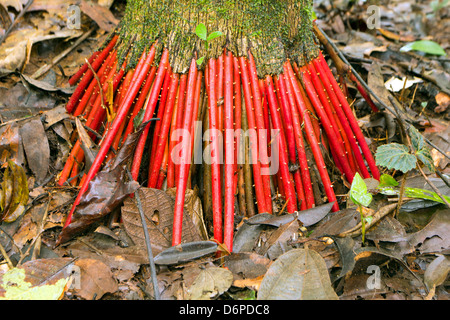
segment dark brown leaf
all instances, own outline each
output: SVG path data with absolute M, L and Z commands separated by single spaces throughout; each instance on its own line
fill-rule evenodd
M 36 177 L 36 183 L 39 184 L 46 178 L 50 161 L 50 150 L 49 143 L 42 123 L 38 118 L 25 123 L 21 128 L 20 131 L 27 160 L 28 165 Z
M 139 193 L 142 204 L 142 208 L 144 213 L 152 247 L 153 254 L 157 254 L 167 248 L 171 247 L 174 205 L 174 200 L 165 191 L 156 189 L 146 188 L 139 188 Z M 146 247 L 143 229 L 139 214 L 138 208 L 135 199 L 128 198 L 125 202 L 122 208 L 122 217 L 125 229 L 128 235 L 132 238 L 135 243 L 143 248 Z M 182 242 L 187 242 L 200 241 L 201 239 L 198 232 L 195 227 L 189 214 L 184 210 L 185 214 L 183 215 Z
M 122 203 L 124 199 L 139 189 L 139 184 L 135 181 L 127 181 L 125 166 L 121 167 L 117 167 L 111 171 L 100 171 L 89 184 L 88 189 L 81 199 L 73 216 L 70 224 L 62 230 L 59 242 L 62 243 L 67 241 L 74 236 L 85 230 L 92 225 L 111 212 Z

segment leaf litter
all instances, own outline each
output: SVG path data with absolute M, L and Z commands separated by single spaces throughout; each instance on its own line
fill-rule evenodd
M 158 290 L 168 299 L 448 299 L 449 212 L 443 204 L 427 199 L 407 199 L 398 214 L 387 213 L 371 224 L 365 235 L 370 246 L 362 246 L 359 231 L 360 217 L 346 194 L 341 195 L 349 206 L 331 214 L 329 204 L 292 215 L 258 215 L 237 220 L 233 253 L 208 238 L 208 221 L 203 221 L 200 190 L 188 190 L 185 205 L 183 244 L 177 248 L 170 245 L 174 198 L 174 190 L 163 191 L 145 188 L 127 182 L 123 165 L 130 155 L 125 151 L 118 155 L 117 165 L 98 176 L 79 211 L 79 219 L 88 219 L 91 228 L 76 231 L 64 244 L 54 246 L 77 190 L 71 186 L 57 187 L 54 182 L 70 152 L 73 134 L 83 132 L 83 124 L 66 113 L 63 104 L 71 90 L 66 81 L 108 34 L 123 12 L 123 5 L 117 4 L 96 11 L 80 0 L 85 19 L 96 22 L 97 30 L 42 77 L 34 79 L 30 76 L 42 66 L 84 33 L 50 25 L 48 21 L 67 11 L 60 1 L 34 1 L 33 5 L 6 42 L 0 46 L 0 148 L 2 217 L 8 216 L 10 207 L 20 203 L 22 212 L 13 219 L 0 223 L 0 241 L 14 267 L 8 270 L 3 263 L 0 273 L 0 294 L 1 298 L 34 297 L 38 294 L 48 294 L 48 299 L 153 299 L 153 289 L 146 251 L 146 245 L 135 198 L 127 196 L 137 191 L 141 197 L 157 269 Z M 448 19 L 448 8 L 433 9 L 425 4 L 413 4 L 424 10 L 415 10 L 410 2 L 382 4 L 382 23 L 379 29 L 364 28 L 349 30 L 349 26 L 364 26 L 367 20 L 365 7 L 354 4 L 344 10 L 326 0 L 316 1 L 315 10 L 319 23 L 333 39 L 376 94 L 388 104 L 390 95 L 406 113 L 409 121 L 441 150 L 450 155 L 448 132 L 449 108 L 448 59 L 440 55 L 448 49 L 445 32 L 435 27 Z M 356 96 L 353 106 L 373 150 L 386 143 L 403 143 L 396 115 L 385 110 L 372 115 L 369 107 L 348 81 L 349 90 Z M 374 199 L 366 215 L 373 215 L 382 208 L 398 202 L 398 193 L 384 194 L 369 189 Z M 449 177 L 450 168 L 448 159 L 434 147 L 426 157 L 443 174 Z M 408 188 L 430 189 L 420 175 L 409 173 L 405 180 Z M 23 5 L 18 1 L 0 1 L 3 13 L 19 12 Z M 370 266 L 379 267 L 380 285 L 373 290 L 367 286 L 371 279 Z M 425 171 L 442 193 L 448 195 L 448 186 L 433 172 Z M 398 182 L 402 181 L 403 171 L 412 167 L 386 169 Z M 85 150 L 95 152 L 95 145 L 87 137 L 84 141 Z M 73 274 L 74 266 L 83 276 L 79 284 Z M 23 178 L 15 180 L 10 177 L 26 173 L 27 193 Z M 11 276 L 20 291 L 13 291 L 8 282 Z M 388 91 L 390 79 L 398 79 L 394 90 Z M 433 39 L 424 31 L 434 29 Z

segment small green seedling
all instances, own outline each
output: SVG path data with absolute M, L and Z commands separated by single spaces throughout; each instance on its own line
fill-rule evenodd
M 196 35 L 202 40 L 205 41 L 206 50 L 208 51 L 210 41 L 223 35 L 224 34 L 220 31 L 216 31 L 209 33 L 208 35 L 206 26 L 202 23 L 201 23 L 199 24 L 198 24 L 195 30 Z M 205 56 L 202 56 L 196 60 L 197 64 L 197 65 L 201 65 L 203 63 Z
M 351 186 L 350 191 L 350 198 L 354 204 L 358 206 L 358 210 L 360 213 L 361 220 L 362 242 L 364 245 L 365 237 L 365 227 L 366 223 L 370 223 L 372 221 L 373 217 L 370 216 L 366 218 L 363 212 L 363 207 L 368 207 L 372 201 L 372 195 L 368 192 L 366 183 L 358 173 L 356 173 Z

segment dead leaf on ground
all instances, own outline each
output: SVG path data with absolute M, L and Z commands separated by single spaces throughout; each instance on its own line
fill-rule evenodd
M 272 262 L 271 260 L 255 253 L 233 253 L 225 257 L 224 267 L 228 268 L 233 273 L 234 277 L 233 285 L 242 288 L 246 287 L 255 288 L 256 285 L 259 289 L 259 285 L 267 271 Z
M 40 184 L 43 182 L 47 175 L 50 162 L 50 149 L 48 139 L 42 123 L 40 119 L 35 119 L 24 123 L 20 130 L 20 131 L 27 160 L 28 167 L 32 170 L 36 178 L 36 183 Z
M 448 108 L 450 104 L 450 96 L 442 91 L 435 96 L 436 102 L 438 105 L 435 109 L 434 111 L 437 113 L 441 113 L 445 112 Z
M 32 300 L 49 299 L 56 300 L 61 298 L 65 290 L 72 272 L 73 259 L 69 258 L 59 258 L 57 259 L 40 259 L 27 262 L 0 275 L 0 297 L 5 299 L 20 300 Z
M 24 161 L 23 149 L 22 145 L 22 141 L 20 136 L 19 127 L 15 122 L 0 128 L 0 162 L 4 168 L 5 166 L 6 168 L 8 160 L 12 160 L 18 164 L 22 165 Z
M 338 300 L 338 297 L 331 285 L 331 282 L 325 262 L 321 256 L 316 251 L 305 249 L 293 249 L 279 257 L 270 267 L 265 275 L 258 292 L 258 300 Z
M 162 252 L 155 256 L 154 260 L 155 264 L 162 265 L 174 265 L 194 260 L 214 253 L 218 251 L 218 246 L 216 242 L 212 241 L 198 241 L 196 242 L 191 242 L 183 243 L 179 245 L 170 247 Z
M 83 32 L 80 30 L 67 30 L 69 29 L 55 31 L 50 34 L 44 30 L 36 29 L 26 29 L 24 30 L 19 30 L 11 32 L 0 48 L 0 76 L 4 76 L 18 70 L 23 70 L 25 64 L 28 56 L 28 51 L 32 45 L 38 42 L 54 39 L 63 38 L 71 38 L 80 36 Z
M 151 242 L 153 254 L 155 255 L 172 246 L 172 240 L 173 211 L 174 201 L 165 191 L 156 189 L 146 188 L 139 188 L 139 193 Z M 144 248 L 146 247 L 144 234 L 138 207 L 134 198 L 127 198 L 122 209 L 122 217 L 125 229 L 128 234 L 136 244 Z M 201 239 L 197 230 L 193 224 L 189 214 L 185 213 L 183 216 L 183 224 L 182 243 L 196 241 L 200 241 Z
M 74 294 L 86 300 L 93 300 L 100 299 L 104 294 L 117 292 L 118 288 L 117 281 L 113 277 L 113 275 L 109 267 L 99 260 L 91 259 L 80 259 L 75 262 L 75 265 L 80 268 L 79 283 L 79 288 L 74 288 Z
M 229 289 L 233 281 L 233 276 L 232 272 L 226 269 L 218 267 L 212 267 L 203 269 L 197 277 L 194 282 L 187 290 L 187 299 L 192 300 L 211 300 L 217 297 Z
M 447 277 L 450 271 L 450 260 L 445 255 L 440 255 L 434 259 L 428 266 L 426 270 L 425 269 L 424 280 L 425 284 L 429 290 L 443 284 Z

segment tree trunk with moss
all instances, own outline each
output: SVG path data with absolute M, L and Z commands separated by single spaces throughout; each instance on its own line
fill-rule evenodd
M 86 119 L 86 125 L 95 130 L 106 127 L 100 150 L 94 162 L 78 183 L 81 188 L 66 222 L 63 232 L 70 232 L 72 215 L 92 179 L 105 161 L 115 158 L 110 148 L 119 148 L 128 135 L 135 130 L 136 116 L 141 112 L 143 123 L 155 116 L 160 120 L 149 124 L 141 134 L 131 166 L 133 178 L 147 182 L 148 187 L 161 189 L 163 180 L 168 187 L 176 187 L 173 235 L 174 246 L 182 241 L 183 207 L 186 188 L 194 188 L 190 173 L 194 138 L 181 139 L 178 157 L 174 157 L 177 128 L 192 136 L 195 120 L 208 119 L 209 138 L 208 162 L 203 165 L 208 171 L 205 190 L 211 190 L 211 195 L 214 238 L 232 250 L 232 242 L 235 212 L 239 211 L 279 213 L 282 209 L 290 213 L 314 207 L 316 197 L 324 197 L 333 204 L 333 211 L 339 209 L 325 160 L 323 152 L 328 152 L 342 175 L 343 180 L 350 183 L 357 171 L 365 178 L 379 176 L 375 163 L 345 97 L 327 65 L 317 43 L 313 29 L 311 0 L 270 1 L 266 0 L 223 1 L 203 0 L 129 0 L 124 18 L 104 46 L 91 57 L 90 64 L 85 66 L 69 81 L 79 85 L 67 105 L 67 111 Z M 82 171 L 84 155 L 77 142 L 58 181 L 62 185 Z M 237 161 L 243 148 L 247 148 L 252 174 L 246 171 L 245 178 Z M 308 170 L 312 160 L 319 171 L 320 181 L 312 181 Z M 321 184 L 325 194 L 318 195 L 313 192 L 313 183 Z M 209 41 L 201 38 L 218 31 L 222 35 Z M 196 30 L 204 24 L 207 34 L 200 37 Z M 249 184 L 254 186 L 250 191 L 254 201 L 248 201 L 250 194 L 245 194 Z M 269 170 L 275 161 L 278 167 L 275 173 Z M 306 157 L 308 147 L 314 158 Z M 142 157 L 148 147 L 148 157 Z M 247 202 L 237 205 L 238 200 Z M 242 128 L 251 129 L 241 133 Z M 225 161 L 220 163 L 221 154 Z M 244 144 L 247 138 L 251 144 Z
M 196 0 L 192 1 L 150 0 L 133 0 L 128 3 L 125 15 L 117 31 L 120 36 L 118 47 L 119 57 L 122 62 L 130 51 L 130 66 L 133 66 L 145 48 L 149 48 L 154 41 L 158 40 L 158 52 L 164 47 L 170 52 L 170 63 L 175 73 L 187 73 L 189 66 L 190 60 L 195 54 L 199 57 L 205 56 L 205 62 L 211 58 L 218 58 L 222 53 L 224 48 L 232 52 L 234 56 L 247 56 L 250 49 L 255 59 L 259 77 L 281 73 L 286 59 L 290 59 L 302 65 L 304 61 L 317 57 L 318 48 L 315 44 L 312 23 L 312 1 L 308 0 L 295 1 L 291 0 L 260 1 L 254 0 L 232 1 Z M 198 37 L 195 32 L 196 27 L 202 23 L 207 27 L 208 33 L 219 30 L 225 36 L 217 38 L 211 42 L 208 51 L 205 42 Z

